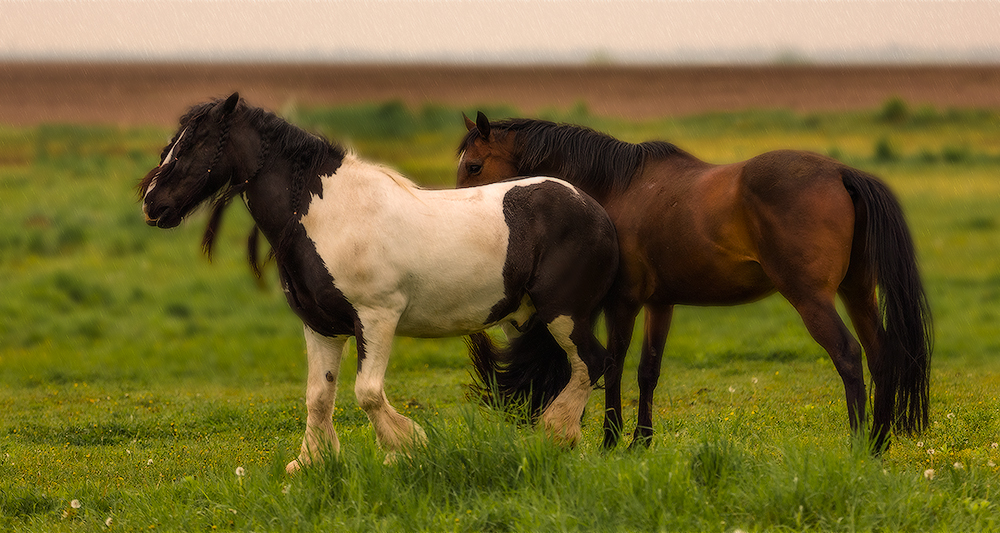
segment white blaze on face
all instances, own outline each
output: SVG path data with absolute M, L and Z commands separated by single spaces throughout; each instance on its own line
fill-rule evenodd
M 170 149 L 161 162 L 159 166 L 161 167 L 171 160 L 173 157 L 174 151 L 180 142 L 186 132 L 186 127 L 180 134 L 177 139 L 173 144 Z M 144 195 L 144 199 L 155 187 L 159 173 L 157 173 L 151 181 Z

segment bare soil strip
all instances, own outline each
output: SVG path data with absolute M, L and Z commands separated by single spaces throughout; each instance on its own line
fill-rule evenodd
M 639 119 L 754 108 L 784 108 L 800 111 L 844 110 L 876 107 L 895 95 L 915 106 L 1000 108 L 1000 66 L 716 66 L 712 67 L 371 65 L 287 64 L 0 63 L 0 124 L 25 125 L 44 123 L 101 123 L 125 125 L 173 125 L 183 110 L 195 103 L 238 90 L 254 103 L 276 110 L 290 103 L 305 105 L 341 105 L 398 100 L 414 106 L 432 103 L 475 110 L 477 104 L 509 104 L 527 113 L 546 108 L 566 109 L 583 102 L 594 114 Z

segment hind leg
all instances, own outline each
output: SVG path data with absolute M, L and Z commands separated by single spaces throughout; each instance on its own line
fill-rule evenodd
M 881 320 L 873 282 L 853 281 L 850 276 L 841 288 L 840 294 L 863 347 L 866 355 L 873 386 L 873 416 L 871 432 L 871 443 L 876 453 L 883 450 L 889 445 L 889 435 L 893 420 L 893 398 L 884 392 L 893 388 L 885 379 L 892 379 L 891 369 L 884 368 L 879 337 Z
M 777 289 L 796 309 L 813 339 L 828 352 L 843 382 L 850 426 L 855 433 L 859 432 L 865 420 L 866 399 L 861 347 L 836 311 L 835 296 L 848 273 L 854 239 L 855 210 L 851 197 L 845 189 L 839 171 L 814 168 L 809 178 L 785 175 L 783 180 L 762 173 L 757 177 L 763 180 L 753 185 L 757 195 L 753 207 L 761 267 Z
M 329 450 L 335 453 L 339 452 L 339 440 L 332 424 L 332 415 L 334 407 L 341 359 L 348 336 L 328 338 L 318 334 L 307 326 L 304 329 L 308 359 L 308 371 L 306 397 L 307 414 L 306 429 L 299 456 L 285 467 L 289 473 L 295 472 L 305 465 L 322 460 L 322 451 Z
M 589 320 L 575 320 L 566 315 L 560 315 L 548 324 L 548 329 L 569 359 L 571 370 L 570 380 L 541 415 L 541 419 L 544 430 L 558 442 L 570 446 L 575 446 L 581 438 L 581 418 L 594 384 L 604 371 L 603 364 L 606 359 L 606 353 L 594 337 Z
M 640 444 L 649 447 L 653 433 L 652 426 L 652 412 L 654 392 L 659 380 L 663 353 L 673 314 L 673 306 L 658 307 L 646 306 L 645 332 L 638 370 L 639 402 L 637 425 L 634 433 L 632 445 Z
M 844 383 L 849 422 L 852 430 L 855 434 L 860 432 L 865 420 L 866 397 L 862 363 L 862 352 L 860 344 L 852 335 L 837 312 L 832 294 L 828 295 L 816 292 L 800 298 L 795 293 L 790 297 L 786 295 L 801 317 L 808 331 L 815 341 L 827 351 Z

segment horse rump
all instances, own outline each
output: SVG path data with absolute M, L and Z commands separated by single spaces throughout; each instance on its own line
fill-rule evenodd
M 498 347 L 486 332 L 475 333 L 466 338 L 473 365 L 472 376 L 473 382 L 470 386 L 470 396 L 486 406 L 503 412 L 511 419 L 521 423 L 534 423 L 544 409 L 569 383 L 571 368 L 565 351 L 558 345 L 543 321 L 533 318 L 524 333 L 512 340 L 506 348 Z

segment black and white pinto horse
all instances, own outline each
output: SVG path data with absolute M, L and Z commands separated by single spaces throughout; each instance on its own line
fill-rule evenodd
M 248 105 L 236 95 L 195 106 L 181 118 L 180 128 L 161 156 L 161 162 L 138 185 L 147 224 L 172 229 L 197 206 L 209 200 L 213 205 L 203 245 L 209 254 L 222 212 L 232 198 L 242 196 L 255 223 L 249 242 L 251 265 L 259 276 L 256 247 L 258 231 L 270 242 L 288 304 L 303 321 L 308 361 L 306 429 L 299 456 L 286 466 L 289 472 L 320 459 L 322 450 L 340 451 L 332 420 L 340 364 L 349 336 L 356 336 L 358 359 L 355 393 L 360 407 L 366 412 L 388 457 L 426 439 L 419 425 L 392 409 L 383 389 L 393 336 L 438 337 L 474 334 L 499 323 L 520 329 L 506 349 L 494 348 L 481 333 L 471 343 L 479 372 L 505 391 L 531 390 L 544 428 L 555 440 L 574 445 L 580 438 L 580 419 L 589 394 L 604 370 L 609 355 L 593 335 L 593 322 L 617 270 L 617 239 L 613 225 L 599 204 L 567 183 L 552 178 L 532 178 L 461 190 L 423 190 L 392 170 L 363 161 L 343 149 L 296 128 L 271 113 Z

